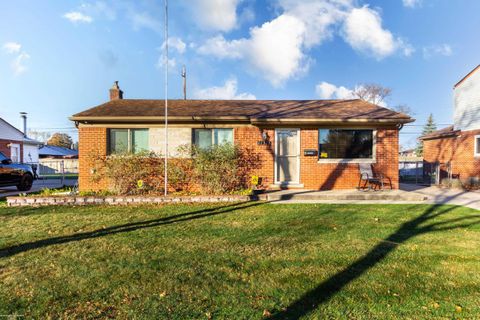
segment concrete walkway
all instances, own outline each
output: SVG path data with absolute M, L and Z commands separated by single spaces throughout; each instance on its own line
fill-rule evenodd
M 424 195 L 428 197 L 426 203 L 445 204 L 458 205 L 480 210 L 480 191 L 465 191 L 461 189 L 452 189 L 442 188 L 435 186 L 422 186 L 410 184 L 401 184 L 400 187 L 402 190 L 413 193 Z
M 283 204 L 288 203 L 319 203 L 342 204 L 444 204 L 465 206 L 473 209 L 480 210 L 480 191 L 473 191 L 469 192 L 456 189 L 444 189 L 437 187 L 429 187 L 405 184 L 401 184 L 400 190 L 371 191 L 366 192 L 355 190 L 322 191 L 302 190 L 285 190 L 273 192 L 262 195 L 261 199 L 271 201 L 271 203 Z
M 49 179 L 47 180 L 35 180 L 31 189 L 27 192 L 23 191 L 18 191 L 16 187 L 0 187 L 0 199 L 10 196 L 14 196 L 18 195 L 22 193 L 31 193 L 40 191 L 46 188 L 52 189 L 53 188 L 59 188 L 63 187 L 61 179 Z M 63 184 L 67 186 L 75 186 L 77 179 L 65 179 Z

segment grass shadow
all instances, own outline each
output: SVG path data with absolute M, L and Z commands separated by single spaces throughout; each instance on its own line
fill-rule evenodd
M 321 283 L 317 286 L 303 295 L 281 311 L 274 313 L 270 319 L 298 319 L 308 314 L 321 305 L 327 302 L 347 285 L 364 274 L 368 270 L 383 260 L 401 244 L 416 236 L 432 232 L 438 232 L 461 228 L 466 228 L 480 223 L 480 215 L 471 215 L 435 223 L 427 223 L 432 219 L 446 214 L 456 208 L 455 206 L 449 207 L 439 210 L 443 206 L 439 205 L 432 205 L 419 216 L 402 224 L 397 230 L 381 241 L 366 254 L 342 270 Z
M 265 204 L 262 202 L 241 202 L 218 207 L 199 210 L 161 218 L 142 221 L 129 223 L 96 230 L 68 235 L 49 238 L 28 242 L 0 249 L 0 258 L 7 258 L 23 252 L 55 245 L 62 244 L 89 239 L 96 238 L 143 229 L 189 221 L 221 214 L 230 213 L 239 210 L 257 206 Z

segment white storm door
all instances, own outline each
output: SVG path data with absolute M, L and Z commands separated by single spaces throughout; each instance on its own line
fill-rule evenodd
M 285 184 L 299 184 L 300 155 L 300 129 L 276 129 L 275 140 L 275 175 L 276 183 Z

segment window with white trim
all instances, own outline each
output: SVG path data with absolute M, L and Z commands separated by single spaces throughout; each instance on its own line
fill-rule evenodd
M 149 129 L 109 129 L 109 136 L 108 149 L 110 154 L 140 153 L 140 152 L 149 150 Z
M 217 128 L 213 129 L 193 129 L 193 144 L 198 147 L 204 149 L 210 148 L 213 145 L 219 145 L 228 143 L 233 144 L 233 129 L 229 128 Z
M 364 129 L 319 129 L 319 150 L 318 155 L 319 159 L 337 159 L 341 160 L 356 159 L 374 159 L 374 130 Z
M 474 142 L 475 146 L 474 147 L 474 156 L 479 157 L 480 157 L 480 135 L 477 135 L 473 138 L 475 139 Z

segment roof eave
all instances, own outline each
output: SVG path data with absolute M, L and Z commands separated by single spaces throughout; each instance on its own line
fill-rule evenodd
M 324 124 L 328 123 L 335 124 L 352 124 L 356 123 L 363 124 L 403 124 L 415 121 L 415 119 L 409 118 L 385 118 L 373 119 L 365 118 L 361 119 L 355 118 L 349 118 L 345 119 L 339 118 L 335 119 L 321 118 L 250 118 L 246 116 L 230 117 L 200 117 L 196 116 L 186 117 L 180 117 L 172 116 L 167 119 L 172 123 L 184 123 L 207 122 L 222 122 L 237 123 L 266 124 Z M 159 123 L 165 120 L 163 116 L 137 117 L 103 117 L 81 116 L 73 116 L 69 118 L 72 121 L 84 123 Z
M 291 118 L 287 119 L 271 118 L 265 119 L 251 119 L 252 124 L 316 124 L 393 124 L 402 124 L 409 123 L 415 121 L 414 119 L 340 119 L 342 118 L 336 119 L 315 118 L 297 119 Z

